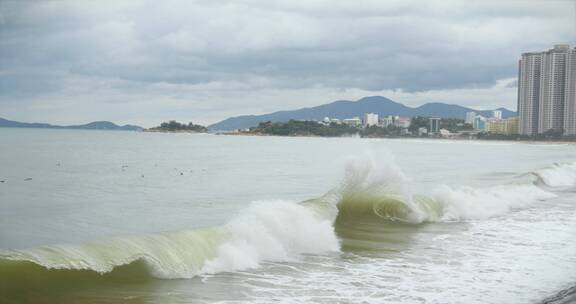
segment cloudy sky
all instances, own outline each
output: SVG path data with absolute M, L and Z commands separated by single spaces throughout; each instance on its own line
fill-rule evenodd
M 101 120 L 152 126 L 169 119 L 209 124 L 234 115 L 257 114 L 317 105 L 340 99 L 355 100 L 365 96 L 382 95 L 412 107 L 428 102 L 449 102 L 482 109 L 501 107 L 516 109 L 517 60 L 522 52 L 544 50 L 558 43 L 576 44 L 576 0 L 421 0 L 417 1 L 403 0 L 207 0 L 203 1 L 185 0 L 0 0 L 0 117 L 16 120 L 71 124 Z

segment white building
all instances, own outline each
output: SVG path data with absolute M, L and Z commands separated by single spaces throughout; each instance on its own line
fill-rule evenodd
M 467 112 L 466 114 L 465 123 L 472 124 L 473 124 L 474 120 L 476 116 L 476 112 Z
M 341 121 L 345 124 L 353 126 L 360 126 L 362 125 L 362 121 L 359 117 L 355 117 L 353 118 L 344 119 Z
M 394 125 L 400 128 L 409 128 L 411 123 L 411 118 L 403 117 L 397 117 L 394 121 Z
M 383 127 L 387 127 L 394 124 L 394 120 L 393 116 L 389 115 L 388 116 L 382 117 L 380 121 L 381 126 Z
M 420 136 L 427 135 L 428 133 L 428 132 L 427 128 L 423 127 L 419 127 L 421 128 L 418 128 L 418 136 Z
M 378 125 L 379 120 L 378 118 L 378 114 L 372 113 L 365 113 L 364 118 L 364 126 L 374 126 Z
M 445 138 L 454 137 L 456 134 L 450 132 L 449 130 L 445 129 L 443 129 L 443 128 L 439 130 L 439 133 L 441 137 L 447 137 Z
M 531 135 L 540 134 L 550 131 L 562 132 L 566 135 L 576 135 L 576 49 L 572 49 L 567 45 L 557 45 L 552 49 L 545 52 L 523 53 L 519 65 L 518 113 L 519 117 L 519 133 L 523 135 Z
M 495 110 L 493 111 L 492 112 L 492 118 L 497 119 L 502 119 L 502 111 L 500 110 Z

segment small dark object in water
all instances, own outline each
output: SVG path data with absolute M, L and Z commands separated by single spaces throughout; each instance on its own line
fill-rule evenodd
M 181 173 L 180 171 L 180 175 L 183 175 L 182 171 Z
M 33 179 L 31 178 L 28 178 L 24 179 L 24 181 L 29 181 Z
M 5 183 L 5 180 L 0 180 L 0 183 Z
M 144 178 L 144 175 L 142 173 L 141 177 Z

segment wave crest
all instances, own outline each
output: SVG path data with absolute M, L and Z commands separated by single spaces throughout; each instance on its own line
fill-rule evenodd
M 557 163 L 552 166 L 532 172 L 541 182 L 548 186 L 553 187 L 568 187 L 576 185 L 576 162 L 572 163 Z

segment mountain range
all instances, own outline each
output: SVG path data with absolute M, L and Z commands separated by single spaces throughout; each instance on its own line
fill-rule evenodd
M 381 96 L 373 96 L 360 99 L 356 101 L 340 100 L 331 103 L 309 108 L 304 108 L 296 110 L 282 111 L 261 115 L 248 115 L 232 117 L 208 126 L 209 130 L 214 131 L 226 131 L 247 128 L 255 126 L 264 121 L 281 122 L 287 121 L 292 119 L 297 120 L 320 120 L 326 117 L 341 119 L 356 117 L 361 117 L 366 113 L 375 113 L 382 116 L 389 115 L 409 117 L 421 116 L 464 119 L 467 112 L 475 112 L 480 115 L 487 117 L 491 116 L 491 110 L 480 111 L 457 105 L 441 103 L 428 103 L 418 107 L 412 108 L 396 102 Z M 497 109 L 502 111 L 502 118 L 515 117 L 517 113 L 504 108 Z
M 13 121 L 0 118 L 0 127 L 21 128 L 39 128 L 62 129 L 73 129 L 96 130 L 115 130 L 136 131 L 140 131 L 144 129 L 141 127 L 132 125 L 128 125 L 120 126 L 108 121 L 99 121 L 93 122 L 86 124 L 81 125 L 63 126 L 53 125 L 45 123 L 29 123 Z

